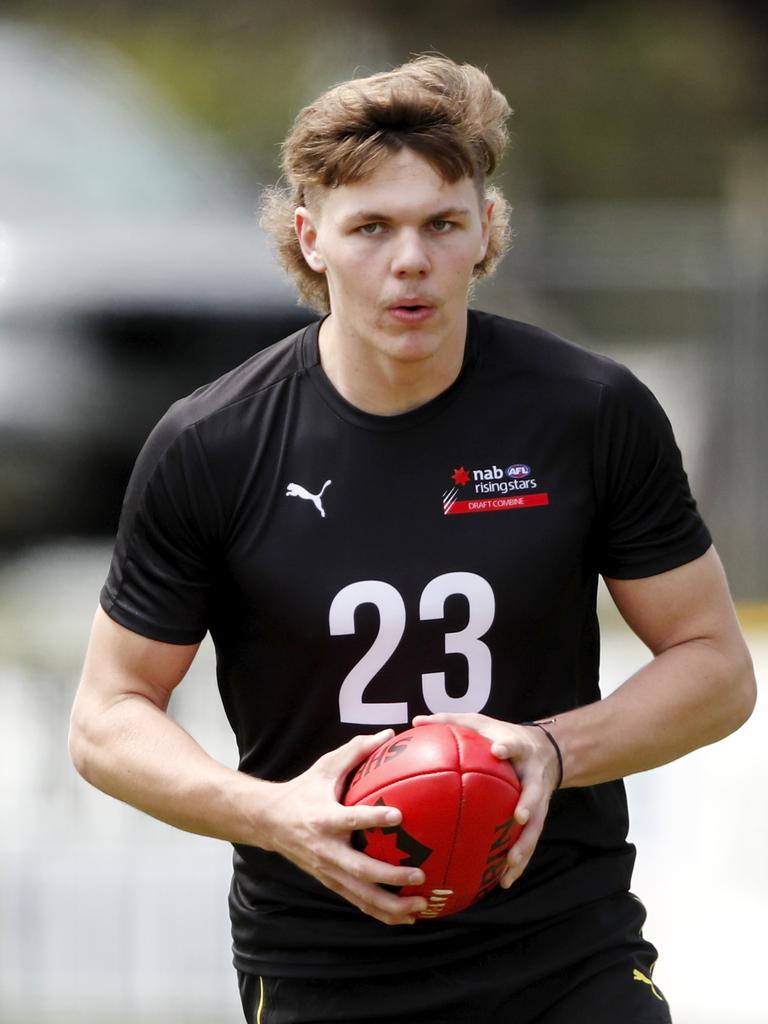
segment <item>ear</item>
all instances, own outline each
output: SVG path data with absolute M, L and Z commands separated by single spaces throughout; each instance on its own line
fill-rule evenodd
M 486 255 L 490 237 L 490 230 L 495 203 L 491 198 L 484 201 L 483 208 L 481 212 L 481 225 L 482 235 L 480 252 L 477 263 L 482 262 Z
M 315 223 L 307 207 L 300 206 L 295 210 L 294 219 L 294 226 L 305 260 L 310 268 L 317 273 L 323 273 L 326 267 L 317 245 L 318 238 Z

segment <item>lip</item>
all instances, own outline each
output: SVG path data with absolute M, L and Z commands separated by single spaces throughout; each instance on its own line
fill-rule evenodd
M 433 316 L 435 312 L 435 307 L 429 303 L 406 299 L 401 302 L 391 305 L 387 308 L 387 312 L 399 322 L 410 324 L 421 323 L 427 320 Z

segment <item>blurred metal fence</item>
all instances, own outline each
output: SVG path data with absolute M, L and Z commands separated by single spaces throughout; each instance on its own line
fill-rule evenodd
M 0 568 L 0 1023 L 5 1024 L 132 1024 L 136 1022 L 222 1024 L 240 1017 L 235 978 L 231 963 L 227 898 L 231 861 L 230 846 L 174 830 L 86 786 L 70 765 L 66 745 L 69 713 L 92 616 L 109 562 L 108 544 L 58 543 L 27 552 Z M 172 713 L 223 763 L 236 764 L 235 744 L 218 699 L 211 645 L 206 643 L 173 703 Z

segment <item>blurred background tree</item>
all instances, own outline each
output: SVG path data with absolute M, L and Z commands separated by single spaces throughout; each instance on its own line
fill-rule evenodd
M 248 0 L 166 0 L 161 4 L 140 0 L 6 0 L 8 13 L 55 24 L 108 40 L 133 59 L 188 114 L 205 123 L 258 177 L 274 178 L 278 145 L 297 109 L 334 81 L 399 63 L 411 53 L 435 50 L 485 67 L 516 109 L 512 134 L 517 143 L 507 164 L 513 194 L 542 200 L 578 198 L 717 198 L 723 196 L 732 160 L 742 139 L 767 133 L 768 19 L 762 6 L 738 2 L 551 2 L 545 3 L 478 0 L 469 7 L 461 0 L 422 3 L 285 0 L 276 5 Z

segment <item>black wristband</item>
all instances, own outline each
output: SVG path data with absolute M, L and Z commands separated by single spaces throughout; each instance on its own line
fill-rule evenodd
M 563 761 L 561 751 L 557 742 L 551 732 L 540 722 L 525 722 L 520 724 L 527 726 L 531 726 L 539 728 L 545 734 L 552 745 L 555 751 L 557 758 L 559 770 L 559 777 L 556 785 L 555 790 L 559 789 L 563 780 Z

